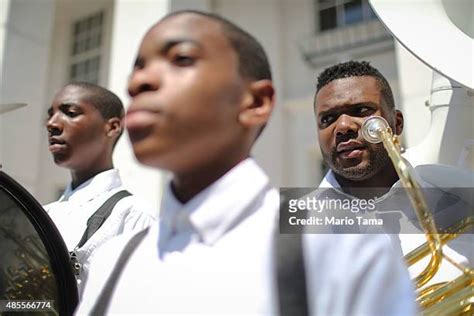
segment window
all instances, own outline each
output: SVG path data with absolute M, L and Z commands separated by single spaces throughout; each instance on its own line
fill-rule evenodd
M 298 44 L 304 60 L 314 67 L 318 68 L 333 63 L 350 58 L 358 58 L 367 54 L 371 54 L 388 50 L 393 50 L 394 42 L 392 35 L 378 19 L 370 7 L 367 0 L 316 0 L 312 3 L 315 5 L 315 33 L 308 37 L 301 40 Z
M 376 18 L 376 16 L 366 0 L 315 0 L 317 23 L 317 31 L 320 32 L 350 25 Z
M 84 81 L 97 84 L 99 81 L 99 73 L 101 62 L 101 51 L 103 35 L 104 15 L 103 11 L 74 22 L 72 29 L 72 42 L 70 63 L 69 70 L 69 80 L 74 81 Z

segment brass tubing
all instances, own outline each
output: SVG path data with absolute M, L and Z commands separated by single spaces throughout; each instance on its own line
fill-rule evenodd
M 424 310 L 423 312 L 425 316 L 431 315 L 435 316 L 442 315 L 467 315 L 474 310 L 474 287 L 471 283 L 471 286 L 466 287 L 452 294 L 448 297 L 442 301 Z
M 417 288 L 421 287 L 431 280 L 438 270 L 442 260 L 442 244 L 433 219 L 424 199 L 421 189 L 412 176 L 411 172 L 412 166 L 400 155 L 396 136 L 392 136 L 392 131 L 388 128 L 377 131 L 403 185 L 408 192 L 408 195 L 416 213 L 418 219 L 425 233 L 431 255 L 430 261 L 423 271 L 416 277 L 414 281 Z
M 419 304 L 419 305 L 423 305 L 426 303 L 423 303 L 427 298 L 428 297 L 432 295 L 435 291 L 441 288 L 447 284 L 449 282 L 440 282 L 419 290 L 416 300 Z
M 443 245 L 457 237 L 473 227 L 474 227 L 474 217 L 470 216 L 470 217 L 465 218 L 456 224 L 450 227 L 444 233 L 440 234 L 440 238 L 442 245 Z M 412 265 L 420 260 L 430 253 L 430 249 L 429 244 L 425 243 L 405 255 L 405 260 L 409 266 Z
M 474 226 L 474 217 L 470 216 L 450 227 L 446 231 L 438 232 L 431 213 L 428 208 L 421 189 L 414 177 L 415 173 L 410 163 L 400 155 L 400 147 L 397 135 L 393 136 L 388 124 L 382 117 L 370 117 L 364 123 L 361 129 L 364 139 L 371 143 L 377 143 L 382 142 L 391 160 L 403 186 L 407 191 L 411 203 L 425 234 L 427 242 L 405 256 L 406 263 L 410 266 L 427 256 L 431 256 L 428 264 L 420 274 L 413 280 L 418 288 L 417 302 L 420 304 L 422 315 L 463 315 L 474 315 L 474 268 L 465 267 L 442 252 L 442 246 L 451 240 L 456 238 Z M 437 273 L 443 259 L 452 264 L 461 271 L 462 275 L 449 282 L 444 282 L 422 288 Z
M 452 281 L 446 283 L 442 286 L 438 287 L 428 294 L 423 297 L 419 297 L 417 300 L 422 308 L 427 308 L 437 303 L 441 302 L 445 300 L 449 297 L 455 296 L 456 292 L 460 291 L 466 288 L 472 287 L 473 282 L 474 280 L 471 274 L 463 274 L 457 278 Z

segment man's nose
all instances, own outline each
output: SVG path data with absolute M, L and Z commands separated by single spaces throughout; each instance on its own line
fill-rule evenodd
M 356 118 L 352 117 L 351 116 L 346 114 L 341 114 L 338 118 L 334 132 L 336 136 L 351 135 L 357 135 L 359 130 L 360 126 Z
M 154 63 L 141 69 L 138 69 L 133 72 L 129 80 L 128 88 L 128 92 L 131 97 L 134 97 L 143 92 L 152 91 L 158 90 L 160 86 L 160 67 L 158 63 Z
M 63 130 L 62 124 L 60 119 L 59 119 L 57 114 L 53 114 L 47 121 L 46 126 L 47 130 L 50 135 L 51 136 L 58 135 L 62 133 L 62 128 Z

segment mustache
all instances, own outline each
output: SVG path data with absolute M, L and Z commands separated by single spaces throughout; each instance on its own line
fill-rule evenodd
M 335 144 L 331 150 L 331 155 L 334 160 L 340 151 L 347 147 L 352 148 L 370 148 L 369 143 L 356 131 L 349 130 L 345 133 L 337 134 L 335 140 Z M 338 145 L 343 144 L 340 146 Z
M 355 140 L 361 143 L 365 142 L 365 140 L 361 137 L 359 137 L 359 133 L 355 131 L 351 130 L 347 131 L 349 132 L 337 134 L 336 135 L 335 143 L 336 147 L 341 143 L 346 142 L 350 140 Z

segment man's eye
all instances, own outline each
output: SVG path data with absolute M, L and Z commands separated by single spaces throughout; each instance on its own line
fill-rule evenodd
M 186 66 L 190 66 L 194 64 L 195 62 L 195 58 L 187 55 L 183 55 L 177 54 L 172 59 L 173 64 L 183 67 Z
M 367 107 L 363 106 L 359 107 L 357 107 L 354 111 L 355 114 L 357 115 L 361 115 L 368 114 L 371 109 Z
M 320 122 L 322 126 L 326 126 L 330 124 L 334 121 L 335 117 L 334 115 L 326 115 L 322 117 L 321 116 Z
M 73 118 L 78 116 L 80 113 L 73 111 L 65 111 L 64 113 L 69 117 Z

